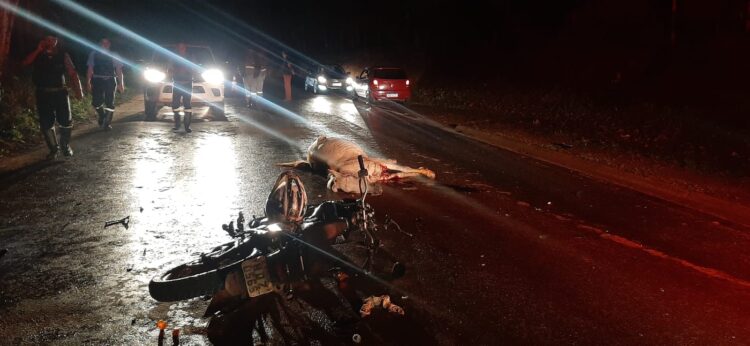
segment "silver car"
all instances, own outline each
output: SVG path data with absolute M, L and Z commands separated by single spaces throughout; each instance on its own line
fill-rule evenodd
M 344 70 L 341 65 L 323 65 L 318 68 L 312 73 L 306 76 L 304 88 L 307 92 L 309 90 L 316 94 L 331 91 L 346 91 L 347 93 L 352 92 L 353 89 L 352 84 L 353 80 Z

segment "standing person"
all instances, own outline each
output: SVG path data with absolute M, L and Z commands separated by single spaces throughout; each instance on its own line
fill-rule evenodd
M 187 133 L 193 132 L 190 127 L 192 119 L 192 109 L 191 105 L 192 89 L 192 84 L 194 71 L 187 59 L 187 46 L 184 42 L 177 45 L 177 53 L 181 59 L 173 61 L 169 69 L 169 74 L 171 75 L 173 83 L 172 109 L 174 114 L 174 126 L 173 130 L 177 131 L 180 127 L 180 118 L 179 109 L 182 104 L 184 112 L 184 128 Z
M 247 106 L 252 108 L 255 104 L 254 99 L 257 97 L 262 97 L 264 81 L 266 76 L 267 68 L 265 65 L 264 57 L 260 53 L 254 52 L 249 52 L 248 56 L 247 56 L 243 73 L 243 81 L 245 88 L 247 91 Z
M 36 88 L 36 103 L 40 126 L 43 137 L 50 151 L 48 158 L 52 159 L 56 158 L 60 149 L 65 156 L 73 156 L 73 151 L 70 145 L 73 124 L 68 94 L 70 89 L 66 85 L 70 86 L 76 99 L 82 99 L 83 95 L 77 73 L 68 53 L 58 49 L 58 38 L 52 35 L 48 35 L 40 41 L 37 48 L 22 61 L 23 66 L 33 65 L 33 82 Z M 56 120 L 60 131 L 59 145 L 54 126 Z
M 106 130 L 110 130 L 114 111 L 114 105 L 115 91 L 124 92 L 124 81 L 122 67 L 123 63 L 110 52 L 111 42 L 108 38 L 101 38 L 100 43 L 101 51 L 94 50 L 89 55 L 87 65 L 87 89 L 92 93 L 92 104 L 96 111 L 98 116 L 98 123 L 100 127 Z
M 288 59 L 288 55 L 287 55 L 286 51 L 282 51 L 282 63 L 281 70 L 283 77 L 285 93 L 285 101 L 292 101 L 292 84 L 291 86 L 292 77 L 294 74 L 294 69 L 291 63 Z

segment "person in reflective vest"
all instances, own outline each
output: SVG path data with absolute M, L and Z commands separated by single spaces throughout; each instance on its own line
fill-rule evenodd
M 71 91 L 76 99 L 82 99 L 83 93 L 77 73 L 68 53 L 58 48 L 58 38 L 52 35 L 48 35 L 40 41 L 36 49 L 27 56 L 22 62 L 22 66 L 32 66 L 33 70 L 32 79 L 36 89 L 36 103 L 40 126 L 43 137 L 50 151 L 47 158 L 55 159 L 60 151 L 66 156 L 73 156 L 73 151 L 70 145 L 73 124 L 69 96 Z M 60 131 L 59 142 L 54 126 L 56 121 Z
M 87 63 L 88 67 L 87 74 L 87 89 L 91 92 L 92 98 L 92 104 L 98 116 L 98 123 L 100 127 L 106 130 L 111 129 L 111 124 L 113 117 L 115 108 L 114 104 L 115 96 L 115 91 L 124 92 L 123 64 L 114 53 L 110 53 L 111 41 L 107 38 L 100 39 L 100 49 L 92 51 L 89 55 Z
M 263 55 L 256 52 L 248 52 L 248 55 L 246 59 L 243 73 L 243 83 L 246 90 L 246 99 L 248 107 L 252 107 L 257 104 L 258 98 L 263 98 L 263 87 L 266 76 L 267 68 Z
M 173 88 L 172 107 L 174 115 L 174 126 L 173 130 L 177 131 L 180 127 L 180 118 L 179 109 L 182 104 L 184 112 L 184 128 L 187 133 L 193 132 L 190 127 L 192 118 L 192 109 L 191 105 L 192 91 L 192 86 L 194 71 L 188 60 L 187 51 L 187 46 L 184 42 L 177 45 L 177 54 L 181 59 L 173 60 L 168 70 L 173 82 Z

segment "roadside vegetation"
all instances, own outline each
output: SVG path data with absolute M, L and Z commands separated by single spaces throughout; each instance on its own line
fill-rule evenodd
M 35 102 L 35 90 L 30 76 L 24 75 L 6 80 L 0 89 L 0 157 L 4 157 L 30 148 L 40 144 L 42 140 L 40 132 Z M 94 111 L 91 105 L 91 97 L 88 93 L 82 100 L 77 100 L 71 97 L 71 110 L 75 124 L 79 125 L 93 121 L 95 117 Z M 131 82 L 130 76 L 126 75 L 126 87 L 125 94 L 116 94 L 116 104 L 127 102 L 141 90 L 135 81 Z

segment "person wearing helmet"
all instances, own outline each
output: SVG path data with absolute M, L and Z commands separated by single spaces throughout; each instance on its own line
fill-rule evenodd
M 275 183 L 267 199 L 265 209 L 266 215 L 271 222 L 278 222 L 290 224 L 298 224 L 302 222 L 307 208 L 307 196 L 304 185 L 299 177 L 291 171 L 287 171 L 280 174 Z

